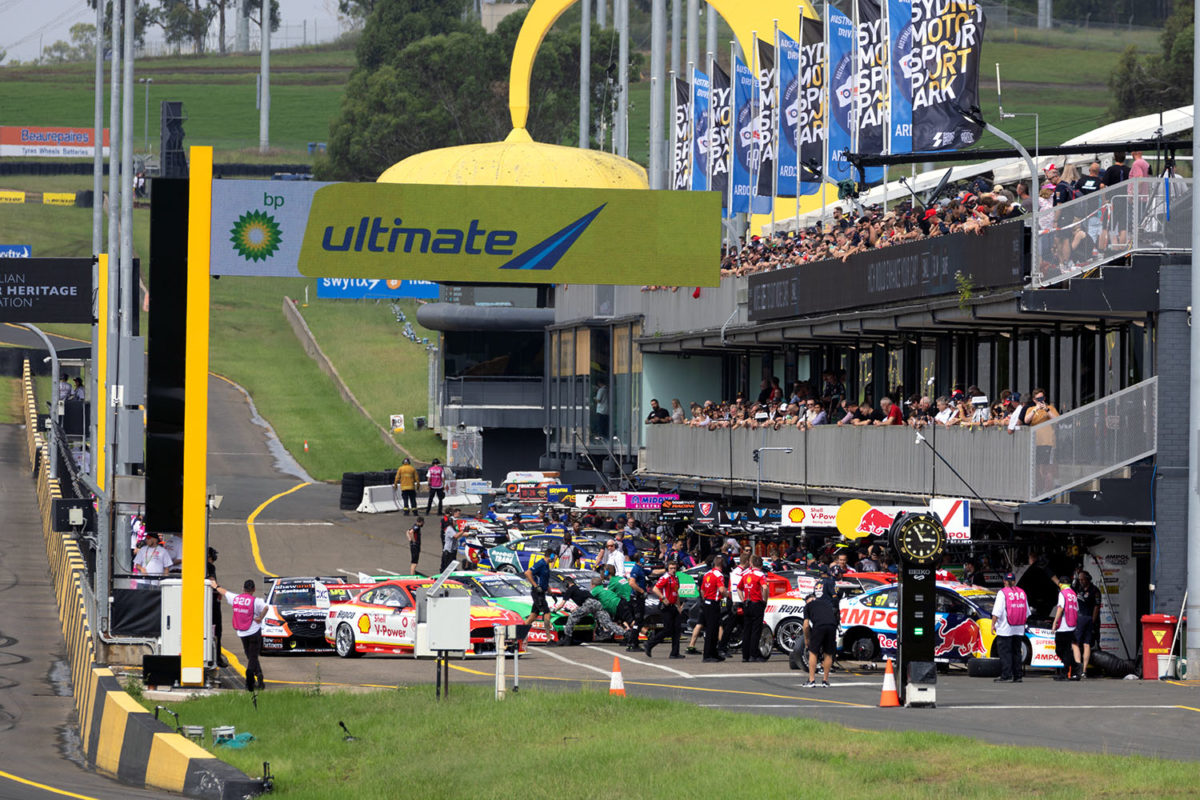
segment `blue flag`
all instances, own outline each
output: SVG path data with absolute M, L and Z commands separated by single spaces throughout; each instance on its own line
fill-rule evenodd
M 733 81 L 733 133 L 734 139 L 733 156 L 731 213 L 748 213 L 750 209 L 750 200 L 752 192 L 751 179 L 752 166 L 757 157 L 757 141 L 754 135 L 757 124 L 756 104 L 757 82 L 752 72 L 739 57 L 735 59 Z
M 710 111 L 710 78 L 700 70 L 693 70 L 692 99 L 694 134 L 693 139 L 692 189 L 698 191 L 707 191 L 709 187 L 709 154 L 711 150 Z
M 799 118 L 799 84 L 800 52 L 798 43 L 781 31 L 778 34 L 778 63 L 781 104 L 779 119 L 779 130 L 775 137 L 778 143 L 777 154 L 777 164 L 776 195 L 783 197 L 794 197 L 797 190 L 797 125 Z
M 829 150 L 829 162 L 826 168 L 827 177 L 835 181 L 855 179 L 851 165 L 845 160 L 844 152 L 851 149 L 851 108 L 853 100 L 853 75 L 852 52 L 854 41 L 854 34 L 851 19 L 835 8 L 830 7 L 828 16 L 829 38 L 827 45 L 827 64 L 826 73 L 830 87 L 831 113 L 828 134 Z
M 912 153 L 913 82 L 912 75 L 917 66 L 913 51 L 912 0 L 886 0 L 888 4 L 891 87 L 890 99 L 891 105 L 891 154 Z

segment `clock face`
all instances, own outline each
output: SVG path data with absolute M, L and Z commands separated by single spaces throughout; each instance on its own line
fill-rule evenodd
M 913 515 L 904 518 L 896 527 L 894 537 L 894 544 L 901 558 L 911 564 L 924 565 L 930 563 L 941 554 L 945 541 L 945 530 L 937 519 L 929 515 Z

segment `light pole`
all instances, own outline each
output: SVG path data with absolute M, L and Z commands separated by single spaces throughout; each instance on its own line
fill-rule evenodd
M 763 473 L 762 458 L 763 453 L 771 451 L 781 451 L 787 454 L 791 454 L 794 448 L 788 447 L 760 447 L 753 451 L 754 460 L 757 464 L 757 476 L 755 496 L 755 504 L 757 505 L 760 501 L 760 490 Z
M 145 85 L 144 137 L 145 143 L 145 151 L 149 156 L 150 150 L 148 135 L 149 101 L 150 84 L 154 81 L 149 77 L 137 79 Z

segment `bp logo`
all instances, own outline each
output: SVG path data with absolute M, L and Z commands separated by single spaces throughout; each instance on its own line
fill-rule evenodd
M 231 230 L 231 241 L 235 251 L 248 261 L 263 261 L 274 255 L 279 248 L 282 240 L 280 227 L 273 217 L 262 211 L 250 211 L 239 217 Z

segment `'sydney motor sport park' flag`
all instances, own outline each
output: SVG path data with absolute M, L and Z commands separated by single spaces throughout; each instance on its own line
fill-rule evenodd
M 784 33 L 778 32 L 780 107 L 777 143 L 777 162 L 776 195 L 783 197 L 796 196 L 797 182 L 797 122 L 799 115 L 799 105 L 798 101 L 800 57 L 798 44 Z
M 889 44 L 879 0 L 858 0 L 858 18 L 857 47 L 858 90 L 856 99 L 858 122 L 858 152 L 865 154 L 881 154 L 885 152 L 885 137 L 887 109 L 890 84 L 887 73 L 887 49 Z
M 826 133 L 825 84 L 826 66 L 823 24 L 817 20 L 806 18 L 801 21 L 800 66 L 798 84 L 796 88 L 797 108 L 795 119 L 785 118 L 785 137 L 799 145 L 801 165 L 814 165 L 819 171 L 822 167 Z M 811 171 L 802 167 L 801 182 L 801 195 L 815 194 L 820 189 L 820 182 L 811 179 L 816 177 Z M 788 90 L 784 89 L 785 109 L 789 107 L 787 102 Z
M 956 108 L 968 110 L 979 105 L 978 78 L 985 21 L 982 9 L 974 0 L 913 0 L 910 30 L 898 30 L 895 21 L 891 26 L 898 35 L 892 47 L 893 53 L 910 51 L 911 79 L 903 99 L 911 101 L 912 115 L 912 152 L 956 149 L 975 144 L 981 133 L 981 126 L 967 120 Z M 888 9 L 893 14 L 894 5 Z
M 672 167 L 672 190 L 691 190 L 691 171 L 692 151 L 691 134 L 692 130 L 691 119 L 691 90 L 687 81 L 676 77 L 675 82 L 674 124 L 674 149 Z
M 759 99 L 757 134 L 760 154 L 757 172 L 757 196 L 773 197 L 777 157 L 776 94 L 776 77 L 775 46 L 758 39 L 757 44 L 758 95 Z
M 710 187 L 712 191 L 719 192 L 722 198 L 722 206 L 727 208 L 728 202 L 731 138 L 731 123 L 733 115 L 731 82 L 729 75 L 714 61 L 713 67 L 711 99 L 712 107 L 712 125 L 709 150 L 711 157 L 712 168 Z

